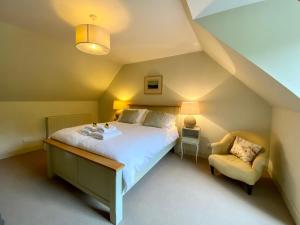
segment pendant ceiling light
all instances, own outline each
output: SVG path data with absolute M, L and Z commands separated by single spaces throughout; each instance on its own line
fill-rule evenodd
M 108 31 L 96 25 L 94 25 L 94 21 L 98 18 L 94 15 L 90 15 L 91 20 L 92 18 L 93 24 L 83 24 L 77 26 L 76 29 L 76 48 L 77 48 L 81 51 L 89 54 L 100 55 L 105 55 L 109 53 L 110 51 L 110 35 Z

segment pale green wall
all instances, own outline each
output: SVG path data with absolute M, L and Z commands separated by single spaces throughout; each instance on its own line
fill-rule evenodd
M 297 224 L 300 224 L 300 172 L 299 174 L 300 168 L 299 160 L 300 158 L 300 152 L 299 148 L 300 144 L 300 113 L 280 108 L 274 108 L 273 111 L 272 121 L 271 140 L 271 145 L 270 164 L 269 169 L 270 173 L 280 188 L 282 192 L 284 198 Z
M 202 18 L 197 21 L 220 40 L 241 54 L 266 72 L 289 89 L 299 97 L 300 93 L 299 58 L 300 60 L 300 31 L 299 27 L 300 15 L 300 3 L 295 0 L 275 0 L 271 1 L 266 1 L 235 9 Z
M 92 115 L 94 120 L 96 121 L 98 116 L 98 101 L 68 101 L 56 102 L 52 101 L 44 102 L 29 102 L 23 101 L 21 102 L 0 102 L 0 159 L 28 151 L 42 149 L 42 140 L 45 139 L 45 117 L 48 116 L 70 114 L 88 113 Z
M 115 99 L 127 100 L 133 103 L 148 104 L 179 104 L 185 100 L 199 100 L 202 111 L 201 116 L 198 116 L 198 123 L 202 129 L 202 153 L 208 155 L 207 143 L 219 140 L 226 132 L 239 129 L 248 130 L 259 133 L 268 139 L 269 135 L 271 116 L 271 107 L 261 98 L 217 64 L 203 52 L 194 53 L 139 63 L 125 65 L 116 76 L 109 87 L 100 100 L 99 109 L 99 117 L 100 121 L 109 121 L 113 118 L 112 101 Z M 164 84 L 163 91 L 163 95 L 144 95 L 144 75 L 162 74 Z

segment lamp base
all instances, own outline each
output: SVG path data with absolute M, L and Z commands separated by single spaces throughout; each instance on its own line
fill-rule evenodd
M 184 121 L 184 126 L 187 128 L 194 128 L 196 125 L 196 120 L 194 116 L 190 115 L 189 116 L 185 116 Z

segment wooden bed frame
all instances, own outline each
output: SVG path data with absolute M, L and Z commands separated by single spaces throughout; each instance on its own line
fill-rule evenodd
M 47 151 L 48 167 L 48 177 L 52 178 L 55 174 L 64 179 L 84 192 L 91 195 L 110 208 L 110 221 L 114 224 L 118 224 L 122 221 L 123 215 L 123 187 L 122 170 L 124 165 L 121 163 L 103 156 L 92 153 L 82 149 L 65 144 L 55 140 L 48 138 L 50 134 L 60 129 L 94 122 L 90 116 L 92 115 L 84 114 L 74 115 L 52 116 L 46 118 L 46 131 L 45 150 Z M 175 115 L 179 114 L 179 106 L 159 106 L 137 105 L 130 105 L 131 108 L 146 108 L 150 110 L 167 112 Z M 138 178 L 136 182 L 142 178 L 159 160 L 175 146 L 176 142 L 166 147 L 153 163 L 145 168 L 142 174 Z

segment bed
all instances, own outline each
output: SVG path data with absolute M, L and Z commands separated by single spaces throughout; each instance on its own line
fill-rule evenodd
M 163 131 L 159 128 L 144 127 L 137 125 L 132 125 L 115 122 L 115 124 L 125 135 L 104 141 L 100 144 L 89 141 L 90 145 L 89 151 L 85 150 L 87 146 L 80 144 L 84 142 L 73 143 L 67 138 L 69 133 L 75 135 L 76 131 L 81 128 L 82 124 L 88 124 L 93 122 L 90 115 L 83 114 L 77 115 L 54 116 L 46 118 L 46 130 L 47 138 L 45 141 L 45 149 L 47 150 L 48 166 L 48 175 L 50 178 L 57 175 L 83 191 L 91 195 L 110 208 L 110 220 L 113 224 L 117 224 L 122 221 L 123 213 L 123 195 L 127 193 L 149 170 L 175 146 L 177 138 L 173 131 Z M 179 106 L 155 106 L 131 105 L 130 108 L 145 108 L 155 111 L 161 111 L 173 114 L 178 116 L 179 110 Z M 139 158 L 139 155 L 135 156 L 133 165 L 131 165 L 132 159 L 128 159 L 127 154 L 123 154 L 126 145 L 126 151 L 135 148 L 143 150 L 138 152 L 145 154 L 144 158 Z M 152 140 L 152 144 L 147 144 L 149 148 L 144 148 L 140 143 L 147 142 L 147 138 Z M 128 142 L 127 139 L 132 139 L 133 136 L 137 136 L 137 141 L 132 141 Z M 59 137 L 49 138 L 53 134 L 60 133 Z M 101 154 L 97 151 L 102 148 Z M 110 151 L 105 151 L 105 148 L 110 149 Z M 126 132 L 129 128 L 130 132 Z

